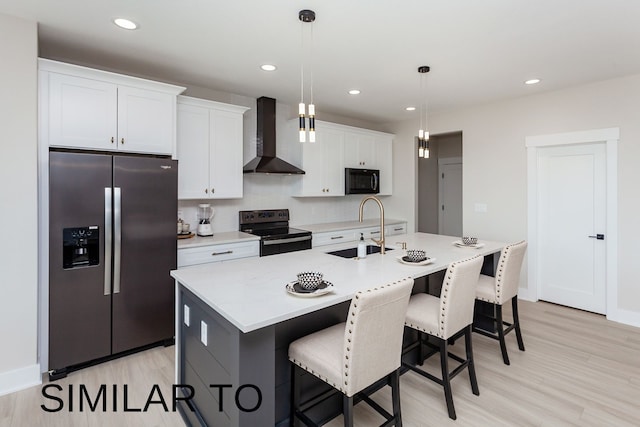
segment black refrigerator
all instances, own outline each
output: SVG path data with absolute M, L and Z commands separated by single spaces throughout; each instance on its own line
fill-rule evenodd
M 68 372 L 91 362 L 157 343 L 168 343 L 174 337 L 174 282 L 170 275 L 177 262 L 176 228 L 177 206 L 177 161 L 166 158 L 144 156 L 50 151 L 49 156 L 49 368 L 52 380 L 64 376 Z

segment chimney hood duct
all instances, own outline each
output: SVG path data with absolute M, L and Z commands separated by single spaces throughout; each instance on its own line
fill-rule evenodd
M 246 164 L 243 169 L 244 173 L 296 174 L 304 174 L 305 172 L 299 168 L 277 157 L 276 156 L 276 99 L 265 97 L 259 97 L 257 101 L 257 157 Z

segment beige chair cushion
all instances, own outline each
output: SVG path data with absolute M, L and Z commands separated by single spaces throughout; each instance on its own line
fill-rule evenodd
M 476 290 L 476 298 L 480 300 L 495 304 L 496 302 L 497 304 L 496 293 L 495 278 L 490 276 L 480 274 Z
M 523 241 L 513 244 L 507 245 L 502 251 L 499 259 L 495 278 L 487 276 L 481 276 L 476 298 L 485 301 L 501 305 L 509 301 L 517 295 L 520 281 L 520 272 L 527 246 L 527 241 Z M 494 288 L 493 292 L 488 290 L 488 281 L 492 281 L 490 286 Z
M 289 347 L 289 359 L 296 364 L 350 397 L 400 367 L 403 332 L 407 307 L 413 284 L 413 278 L 407 278 L 402 280 L 357 293 L 352 299 L 346 323 L 333 326 L 294 341 Z
M 476 287 L 482 266 L 483 256 L 478 255 L 472 258 L 458 262 L 451 263 L 446 271 L 441 291 L 440 299 L 421 294 L 412 295 L 408 311 L 408 318 L 404 323 L 410 327 L 415 324 L 417 329 L 443 339 L 448 339 L 456 333 L 473 322 L 474 303 L 476 294 Z
M 412 328 L 429 334 L 435 336 L 440 336 L 439 317 L 440 299 L 431 295 L 424 293 L 420 293 L 412 296 L 409 302 L 405 323 L 405 325 Z
M 342 391 L 342 373 L 341 364 L 343 357 L 342 350 L 342 346 L 344 338 L 345 323 L 341 323 L 306 336 L 299 339 L 290 344 L 288 354 L 291 361 L 335 388 Z

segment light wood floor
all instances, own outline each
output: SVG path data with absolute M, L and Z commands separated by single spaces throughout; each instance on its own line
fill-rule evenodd
M 401 399 L 404 425 L 410 427 L 433 426 L 636 426 L 640 425 L 640 329 L 608 321 L 602 316 L 541 302 L 534 303 L 520 301 L 521 320 L 526 351 L 519 352 L 513 332 L 507 337 L 511 366 L 503 365 L 497 341 L 475 334 L 473 340 L 480 394 L 472 395 L 466 371 L 453 380 L 453 392 L 458 418 L 455 422 L 448 418 L 441 387 L 411 372 L 401 376 Z M 39 406 L 44 403 L 53 408 L 55 402 L 42 398 L 40 386 L 0 397 L 0 427 L 47 426 L 184 426 L 178 413 L 166 412 L 158 405 L 151 405 L 147 413 L 123 412 L 121 401 L 118 413 L 86 412 L 69 412 L 67 407 L 57 413 L 46 413 Z M 141 407 L 154 384 L 158 384 L 171 410 L 171 385 L 173 381 L 173 347 L 154 349 L 77 372 L 58 382 L 68 392 L 68 384 L 84 384 L 94 394 L 100 384 L 128 384 L 131 407 Z M 379 426 L 380 418 L 364 404 L 356 405 L 356 426 Z M 374 399 L 390 410 L 390 393 L 385 388 L 374 395 Z M 342 426 L 342 418 L 337 418 L 327 425 L 333 427 Z M 436 357 L 425 364 L 437 370 Z M 463 351 L 463 342 L 453 347 L 459 352 Z

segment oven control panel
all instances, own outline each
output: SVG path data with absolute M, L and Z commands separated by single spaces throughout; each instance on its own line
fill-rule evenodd
M 264 210 L 242 211 L 239 212 L 239 221 L 240 225 L 246 224 L 267 223 L 272 222 L 276 222 L 289 221 L 289 213 L 288 209 L 275 209 L 273 210 Z

